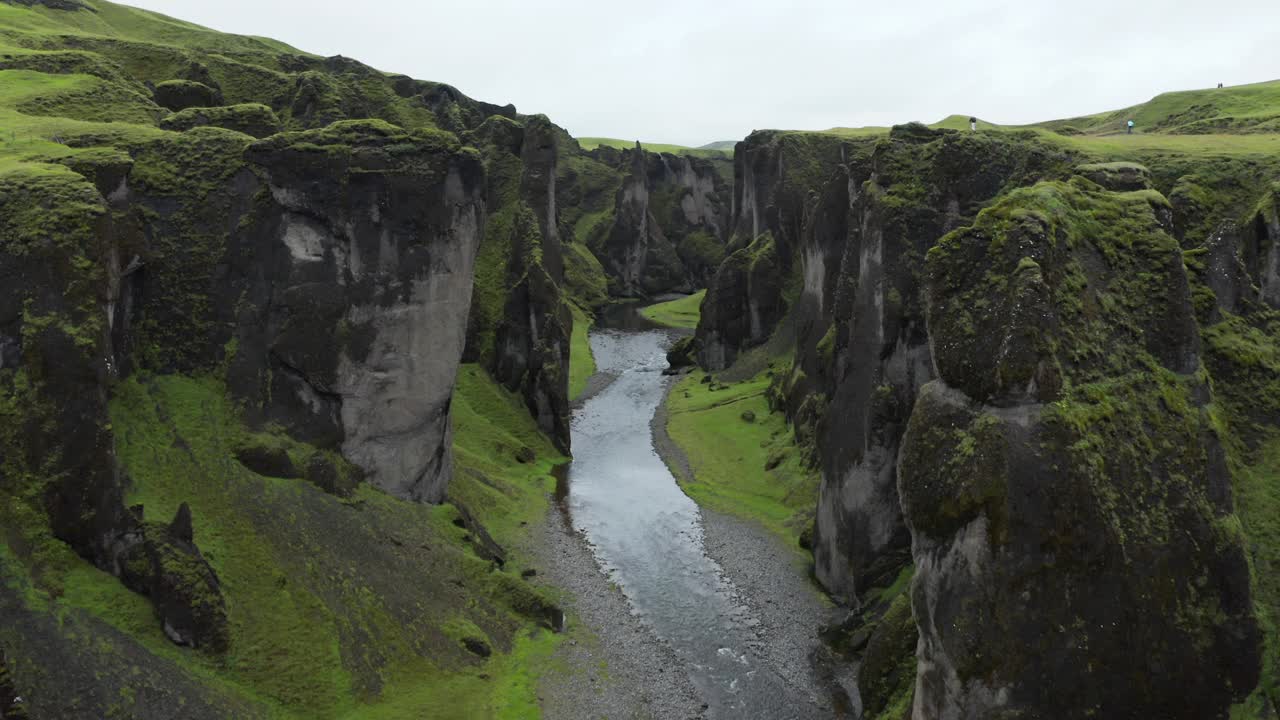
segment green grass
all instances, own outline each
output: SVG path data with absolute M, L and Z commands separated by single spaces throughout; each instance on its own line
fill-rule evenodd
M 706 294 L 705 289 L 696 293 L 674 300 L 645 307 L 640 310 L 643 316 L 663 326 L 675 328 L 696 328 L 700 318 L 700 307 Z
M 227 34 L 160 14 L 102 0 L 84 0 L 92 12 L 76 12 L 40 11 L 10 4 L 0 4 L 0 28 L 39 34 L 68 34 L 120 38 L 135 41 L 229 53 L 260 52 L 306 54 L 284 43 L 266 38 Z
M 567 461 L 538 429 L 521 400 L 494 382 L 483 368 L 474 364 L 465 364 L 459 370 L 453 405 L 455 474 L 449 489 L 450 497 L 465 502 L 499 543 L 519 552 L 527 537 L 526 526 L 540 522 L 548 507 L 548 498 L 556 486 L 551 473 L 553 467 Z M 522 446 L 534 450 L 537 460 L 523 465 L 515 459 L 515 454 Z
M 1126 132 L 1126 122 L 1131 119 L 1135 122 L 1135 133 L 1159 132 L 1163 133 L 1262 132 L 1280 132 L 1280 80 L 1246 85 L 1171 92 L 1160 94 L 1147 102 L 1126 108 L 1091 115 L 1046 122 L 1039 125 L 1055 130 L 1082 132 L 1088 134 L 1117 134 Z
M 182 501 L 192 506 L 196 541 L 219 576 L 228 605 L 232 636 L 231 651 L 219 659 L 177 648 L 163 635 L 147 600 L 125 589 L 115 578 L 88 565 L 60 543 L 48 542 L 51 552 L 34 555 L 41 571 L 10 568 L 9 535 L 2 553 L 5 583 L 37 577 L 30 601 L 57 614 L 80 609 L 108 623 L 161 660 L 180 667 L 208 687 L 248 702 L 269 716 L 285 718 L 537 718 L 536 683 L 561 637 L 523 620 L 518 609 L 530 590 L 514 574 L 527 565 L 526 525 L 540 522 L 548 507 L 552 466 L 565 460 L 540 433 L 517 398 L 493 382 L 479 366 L 462 367 L 454 403 L 456 476 L 451 490 L 508 550 L 507 572 L 495 572 L 473 554 L 451 506 L 427 506 L 400 501 L 366 486 L 346 501 L 323 494 L 302 481 L 259 477 L 232 459 L 232 449 L 248 437 L 285 447 L 297 459 L 315 451 L 276 432 L 250 434 L 216 379 L 141 375 L 119 385 L 110 409 L 120 460 L 132 481 L 127 503 L 144 505 L 147 519 L 168 520 Z M 458 647 L 461 631 L 488 639 L 495 655 L 482 661 Z M 17 504 L 8 503 L 0 515 L 8 527 L 32 530 Z M 523 446 L 535 450 L 537 461 L 521 464 L 514 457 Z
M 562 245 L 565 270 L 565 288 L 576 303 L 582 307 L 590 309 L 599 307 L 609 302 L 607 274 L 600 262 L 585 244 L 578 242 L 567 242 Z
M 532 630 L 519 634 L 509 654 L 493 657 L 477 671 L 450 675 L 425 683 L 436 671 L 429 663 L 406 667 L 391 678 L 385 691 L 386 702 L 361 708 L 343 716 L 344 720 L 396 720 L 419 717 L 435 720 L 469 720 L 483 718 L 498 720 L 522 720 L 541 717 L 537 699 L 537 685 L 539 670 L 546 667 L 560 639 L 546 630 Z
M 806 468 L 793 442 L 793 434 L 782 414 L 770 412 L 764 395 L 771 382 L 766 373 L 741 383 L 726 386 L 704 381 L 705 372 L 694 372 L 682 379 L 672 390 L 668 399 L 668 433 L 688 457 L 694 478 L 682 478 L 681 487 L 700 505 L 759 523 L 802 557 L 797 538 L 812 518 L 820 479 L 817 470 Z M 754 422 L 742 419 L 745 412 L 754 414 Z M 773 470 L 764 469 L 772 461 L 777 463 Z
M 576 306 L 571 304 L 574 320 L 571 342 L 569 392 L 570 401 L 576 400 L 585 390 L 588 380 L 596 371 L 596 366 L 589 341 L 589 331 L 592 324 L 592 318 L 585 312 Z
M 715 149 L 695 148 L 673 144 L 640 142 L 642 148 L 650 152 L 693 155 L 693 156 L 714 158 L 732 156 L 732 149 Z M 589 150 L 604 146 L 620 149 L 633 149 L 638 141 L 629 141 L 620 139 L 600 137 L 582 137 L 576 139 L 581 147 L 585 150 Z

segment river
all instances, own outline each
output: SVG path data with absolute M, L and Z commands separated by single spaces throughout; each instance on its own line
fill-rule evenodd
M 573 461 L 569 468 L 565 506 L 571 525 L 585 536 L 602 570 L 622 589 L 634 612 L 674 649 L 687 666 L 692 681 L 705 700 L 709 718 L 799 718 L 822 716 L 810 697 L 790 685 L 763 660 L 762 643 L 755 628 L 761 623 L 719 566 L 706 552 L 699 508 L 682 490 L 654 448 L 650 424 L 671 379 L 663 375 L 665 354 L 674 337 L 667 331 L 648 329 L 633 309 L 603 319 L 612 327 L 594 330 L 589 338 L 599 371 L 617 379 L 577 408 L 572 419 Z

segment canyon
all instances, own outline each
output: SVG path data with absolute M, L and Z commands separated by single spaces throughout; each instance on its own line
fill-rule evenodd
M 1280 696 L 1280 202 L 1280 82 L 1169 94 L 1136 108 L 1032 125 L 971 128 L 965 116 L 882 128 L 756 131 L 726 151 L 577 138 L 548 117 L 473 99 L 451 85 L 383 72 L 343 56 L 319 57 L 264 38 L 224 34 L 101 0 L 0 0 L 0 291 L 0 717 L 787 717 L 913 718 L 1272 718 Z M 1122 122 L 1138 114 L 1145 131 L 1126 137 Z

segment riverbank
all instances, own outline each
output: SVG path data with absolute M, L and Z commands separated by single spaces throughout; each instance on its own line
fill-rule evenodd
M 801 560 L 798 548 L 792 545 L 790 534 L 749 519 L 719 511 L 699 502 L 706 553 L 720 565 L 726 577 L 738 588 L 742 600 L 761 622 L 756 629 L 760 639 L 759 653 L 786 681 L 820 699 L 820 707 L 832 717 L 841 717 L 831 703 L 834 693 L 830 683 L 831 669 L 815 666 L 821 644 L 819 630 L 837 620 L 840 612 L 812 581 L 809 564 Z M 651 424 L 655 448 L 686 491 L 699 482 L 688 455 L 668 431 L 671 393 L 688 382 L 687 378 L 670 384 Z M 695 492 L 690 495 L 697 501 L 706 494 Z
M 832 699 L 810 660 L 819 644 L 818 629 L 830 621 L 832 610 L 813 587 L 799 555 L 762 526 L 695 505 L 666 470 L 677 447 L 666 434 L 665 397 L 677 380 L 660 375 L 666 341 L 653 341 L 653 328 L 625 328 L 648 336 L 606 331 L 592 339 L 599 367 L 575 402 L 575 464 L 568 469 L 563 508 L 549 513 L 537 537 L 540 578 L 563 590 L 571 627 L 539 684 L 539 704 L 547 718 L 696 718 L 737 717 L 742 711 L 769 718 L 832 718 Z
M 544 718 L 551 720 L 598 720 L 602 718 L 632 720 L 703 719 L 706 706 L 690 680 L 688 670 L 667 642 L 662 641 L 633 611 L 626 597 L 601 571 L 583 535 L 573 531 L 561 507 L 551 508 L 536 538 L 537 554 L 542 579 L 567 593 L 564 604 L 569 620 L 567 635 L 551 659 L 551 670 L 542 675 L 537 692 Z

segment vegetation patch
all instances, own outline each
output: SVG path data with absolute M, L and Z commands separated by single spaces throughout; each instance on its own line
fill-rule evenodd
M 644 307 L 639 311 L 643 316 L 665 327 L 691 329 L 696 328 L 700 319 L 701 305 L 706 295 L 706 290 L 702 290 L 696 293 L 673 300 Z
M 765 394 L 772 380 L 766 372 L 744 382 L 726 385 L 702 371 L 689 374 L 674 386 L 668 397 L 667 431 L 689 459 L 693 478 L 681 478 L 681 486 L 699 505 L 757 522 L 780 538 L 801 557 L 799 537 L 812 521 L 820 480 L 819 473 L 806 465 L 794 446 L 794 434 L 781 413 L 771 413 Z
M 575 305 L 571 305 L 574 321 L 571 343 L 569 389 L 569 398 L 572 402 L 582 395 L 590 378 L 596 373 L 596 366 L 589 340 L 589 332 L 593 322 L 591 316 Z

